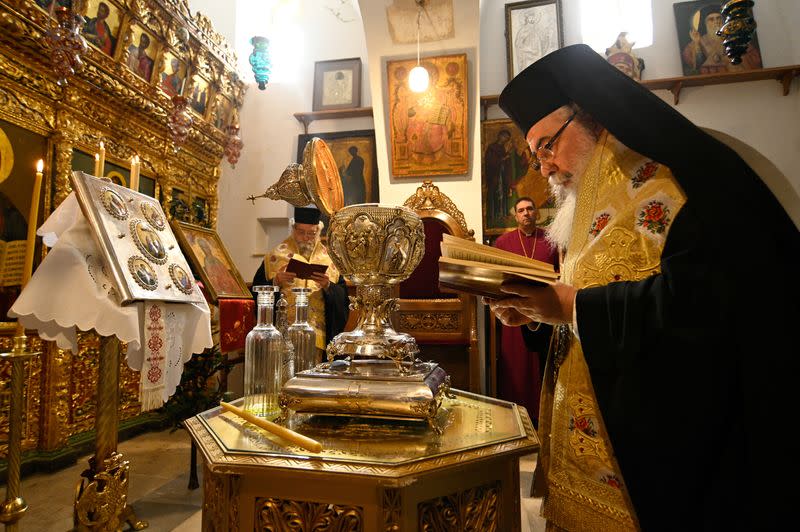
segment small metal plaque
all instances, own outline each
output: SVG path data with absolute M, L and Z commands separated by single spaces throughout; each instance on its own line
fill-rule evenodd
M 179 247 L 159 203 L 151 197 L 75 170 L 71 176 L 71 182 L 79 203 L 104 258 L 106 268 L 112 275 L 122 305 L 142 300 L 155 300 L 173 302 L 200 303 L 204 297 L 195 287 L 190 268 Z

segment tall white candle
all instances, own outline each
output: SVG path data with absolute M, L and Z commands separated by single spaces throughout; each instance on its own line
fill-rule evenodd
M 36 239 L 36 233 L 38 222 L 38 212 L 43 176 L 43 171 L 44 161 L 40 159 L 36 165 L 36 171 L 29 212 L 25 254 L 23 276 L 21 286 L 24 289 L 32 274 L 34 254 Z M 24 326 L 18 322 L 16 333 L 17 336 L 24 334 Z
M 104 142 L 102 141 L 100 142 L 99 163 L 99 173 L 96 175 L 99 177 L 104 177 L 105 157 L 105 151 Z

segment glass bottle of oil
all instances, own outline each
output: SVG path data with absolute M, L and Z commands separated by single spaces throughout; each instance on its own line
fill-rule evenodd
M 256 286 L 252 288 L 257 295 L 257 325 L 247 334 L 245 349 L 244 409 L 260 417 L 270 417 L 278 414 L 279 410 L 277 397 L 280 390 L 284 345 L 282 336 L 273 323 L 274 297 L 277 286 Z
M 307 288 L 293 288 L 292 290 L 295 296 L 295 307 L 296 311 L 294 323 L 289 327 L 288 331 L 289 337 L 294 347 L 295 361 L 295 371 L 298 372 L 310 369 L 317 365 L 320 361 L 316 359 L 316 332 L 312 326 L 308 323 L 308 300 L 311 290 Z

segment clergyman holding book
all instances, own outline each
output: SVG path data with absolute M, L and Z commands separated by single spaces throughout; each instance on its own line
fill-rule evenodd
M 501 346 L 499 355 L 497 377 L 498 397 L 525 407 L 534 423 L 538 424 L 539 398 L 550 336 L 552 332 L 552 326 L 542 324 L 536 326 L 517 326 L 513 327 L 501 325 Z M 557 248 L 548 241 L 544 231 L 536 226 L 539 211 L 531 198 L 526 196 L 518 199 L 514 206 L 514 214 L 517 225 L 515 229 L 498 237 L 494 243 L 495 247 L 557 266 L 558 262 Z
M 253 286 L 272 284 L 279 286 L 291 309 L 289 315 L 293 317 L 295 296 L 292 291 L 293 287 L 312 289 L 309 299 L 309 322 L 315 328 L 319 362 L 323 361 L 323 352 L 328 342 L 335 336 L 343 331 L 349 314 L 349 302 L 345 281 L 333 263 L 324 244 L 320 240 L 321 225 L 319 209 L 309 207 L 297 207 L 294 211 L 294 217 L 291 221 L 292 230 L 289 236 L 266 255 L 264 262 L 257 271 L 253 280 Z M 309 280 L 300 280 L 295 273 L 286 270 L 291 258 L 314 265 L 328 265 L 326 273 L 313 273 Z

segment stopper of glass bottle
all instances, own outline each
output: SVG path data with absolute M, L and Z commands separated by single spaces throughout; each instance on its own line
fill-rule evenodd
M 304 306 L 308 305 L 308 299 L 311 289 L 307 288 L 292 288 L 292 292 L 295 294 L 295 306 Z
M 274 302 L 274 295 L 278 288 L 272 285 L 266 285 L 264 286 L 255 286 L 251 289 L 257 294 L 257 304 L 260 306 L 272 306 Z

